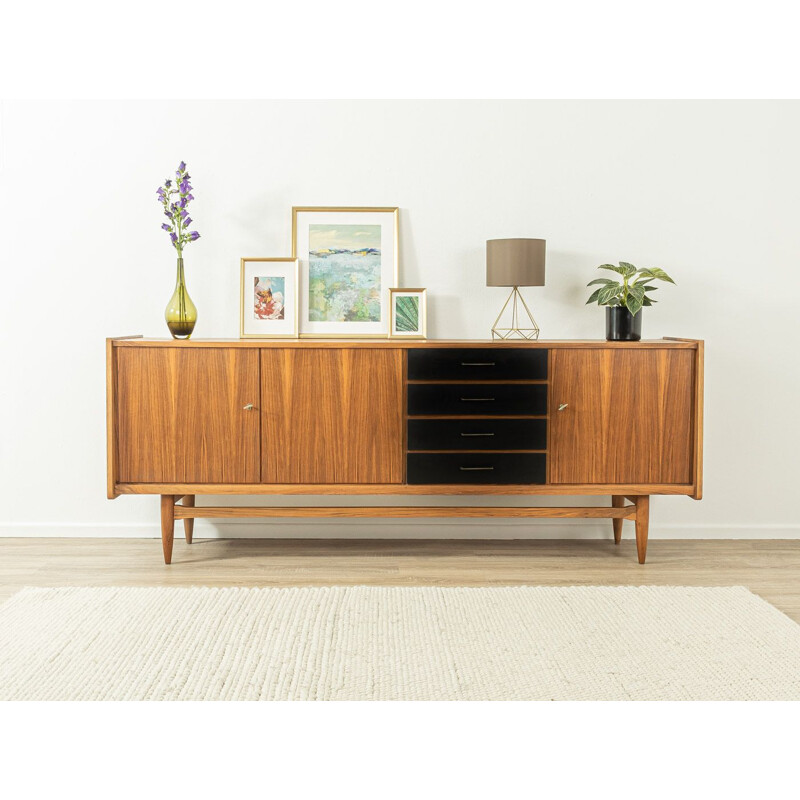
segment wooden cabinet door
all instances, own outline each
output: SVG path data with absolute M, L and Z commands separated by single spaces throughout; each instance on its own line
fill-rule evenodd
M 694 371 L 694 350 L 608 348 L 604 349 L 554 349 L 552 353 L 551 398 L 550 483 L 555 484 L 619 484 L 623 483 L 688 484 L 692 482 L 692 454 Z
M 403 479 L 403 363 L 401 350 L 360 348 L 278 349 L 265 348 L 261 354 L 262 460 L 262 481 L 266 483 L 311 483 L 316 484 L 401 483 Z
M 259 363 L 257 350 L 234 348 L 184 348 L 177 347 L 119 348 L 117 354 L 118 439 L 119 481 L 125 482 L 204 483 L 258 483 L 260 478 L 258 393 L 259 387 Z M 253 410 L 243 409 L 249 403 L 253 404 Z

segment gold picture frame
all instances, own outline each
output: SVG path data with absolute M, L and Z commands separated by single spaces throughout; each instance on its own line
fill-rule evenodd
M 351 339 L 374 338 L 388 338 L 390 329 L 390 288 L 397 286 L 399 270 L 399 207 L 327 206 L 294 206 L 292 210 L 292 256 L 298 259 L 300 272 L 299 307 L 299 338 L 342 338 Z M 309 220 L 309 225 L 323 223 L 329 225 L 381 225 L 380 264 L 381 273 L 380 292 L 381 319 L 377 321 L 310 320 L 311 303 L 309 279 L 310 273 L 310 254 L 311 232 L 301 230 L 301 215 L 317 216 L 318 223 Z M 391 234 L 391 248 L 386 248 L 384 238 L 386 232 Z M 352 222 L 338 221 L 341 213 L 343 221 L 350 215 Z M 367 222 L 366 215 L 375 215 L 375 219 Z M 354 332 L 349 332 L 346 328 L 352 328 Z
M 297 339 L 299 330 L 299 260 L 294 257 L 266 257 L 264 258 L 242 258 L 240 272 L 240 339 Z M 264 273 L 264 265 L 269 265 L 270 279 L 276 282 L 283 281 L 280 290 L 282 297 L 282 318 L 246 318 L 245 312 L 247 291 L 246 287 L 252 278 L 258 281 L 261 276 L 256 273 L 256 267 L 259 273 Z M 268 285 L 267 289 L 272 300 L 272 287 Z M 258 282 L 254 286 L 254 294 L 258 294 Z M 288 296 L 292 298 L 292 302 L 286 302 Z
M 410 339 L 421 340 L 427 338 L 427 288 L 390 288 L 390 325 L 389 338 L 396 339 Z M 397 301 L 402 298 L 414 298 L 418 298 L 418 303 L 416 304 L 417 320 L 416 328 L 402 330 L 409 321 L 408 314 L 398 317 Z M 409 310 L 413 311 L 413 307 Z

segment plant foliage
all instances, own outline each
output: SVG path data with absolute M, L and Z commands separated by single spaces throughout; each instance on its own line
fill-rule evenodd
M 599 278 L 589 282 L 587 286 L 600 285 L 589 298 L 587 304 L 595 302 L 599 305 L 616 306 L 625 306 L 634 316 L 644 307 L 650 306 L 656 302 L 647 294 L 659 288 L 652 285 L 652 281 L 659 280 L 675 284 L 674 280 L 661 268 L 638 268 L 627 262 L 619 262 L 618 266 L 607 264 L 600 265 L 598 269 L 610 270 L 620 275 L 622 279 Z

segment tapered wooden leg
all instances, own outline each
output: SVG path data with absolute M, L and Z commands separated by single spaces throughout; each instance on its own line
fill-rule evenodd
M 192 543 L 194 520 L 193 518 L 186 518 L 184 521 L 185 538 L 188 545 Z M 185 495 L 182 501 L 182 505 L 189 507 L 195 507 L 195 495 Z
M 172 556 L 174 531 L 175 511 L 175 496 L 171 495 L 161 495 L 161 518 L 162 544 L 165 564 L 170 564 Z
M 621 541 L 623 522 L 622 518 L 612 520 L 615 544 L 619 545 Z M 612 507 L 617 508 L 624 508 L 625 500 L 624 496 L 612 496 Z
M 638 558 L 640 565 L 645 563 L 647 547 L 649 523 L 649 516 L 650 496 L 637 496 L 636 501 L 636 517 L 635 521 L 636 539 Z

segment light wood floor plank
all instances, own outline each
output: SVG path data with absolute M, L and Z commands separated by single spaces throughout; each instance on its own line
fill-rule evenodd
M 0 539 L 0 603 L 24 586 L 195 586 L 284 586 L 336 584 L 475 586 L 524 584 L 537 585 L 744 585 L 800 623 L 800 541 L 784 540 L 679 541 L 653 540 L 645 566 L 637 564 L 633 540 L 625 540 L 617 547 L 610 541 L 488 541 L 230 540 L 197 540 L 190 546 L 176 536 L 173 565 L 164 566 L 158 539 Z

